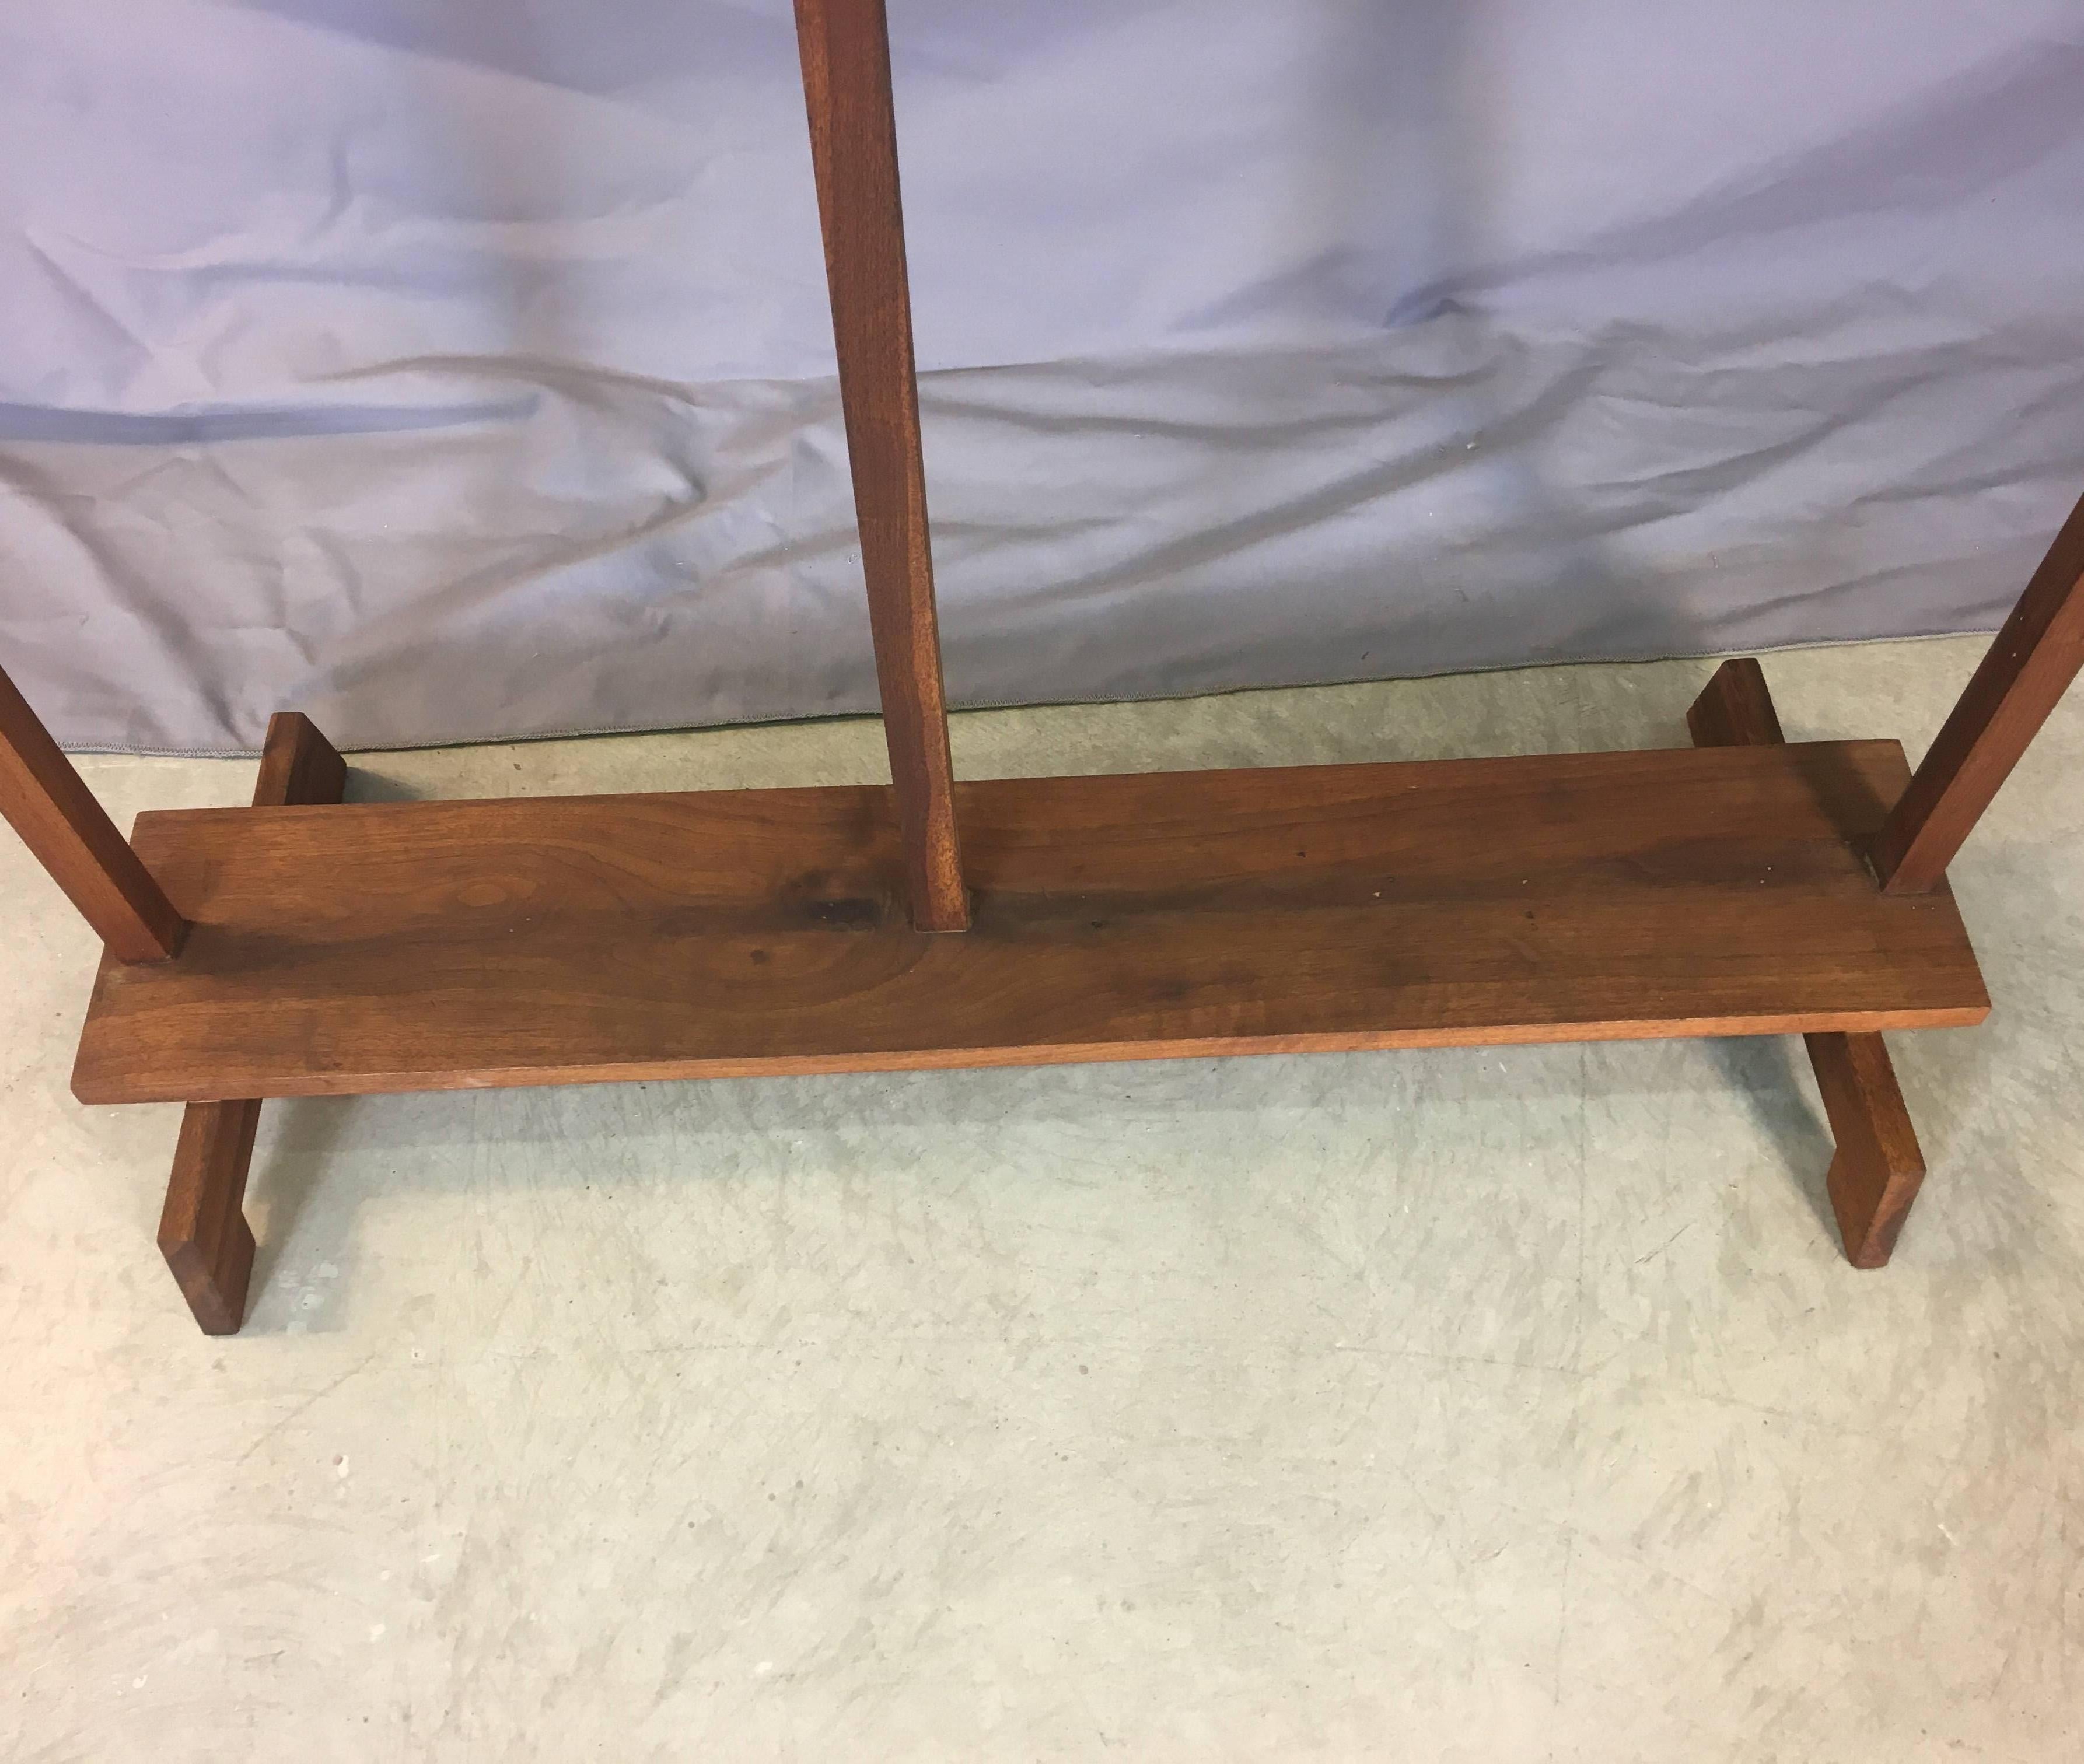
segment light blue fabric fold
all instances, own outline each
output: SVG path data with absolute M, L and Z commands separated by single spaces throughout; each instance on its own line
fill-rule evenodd
M 890 0 L 948 679 L 958 704 L 1165 694 L 1565 660 L 1692 654 L 1993 626 L 2084 483 L 2084 13 L 2069 0 L 1863 0 L 1713 7 L 1693 0 L 1070 0 L 998 6 Z M 0 662 L 70 746 L 194 751 L 251 750 L 274 709 L 301 708 L 348 747 L 705 724 L 872 710 L 875 693 L 788 0 L 74 0 L 0 18 Z

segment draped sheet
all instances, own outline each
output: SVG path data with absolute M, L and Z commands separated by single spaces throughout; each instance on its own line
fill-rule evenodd
M 890 0 L 944 642 L 959 705 L 1152 695 L 1986 628 L 1998 621 L 2084 482 L 2084 11 L 2070 0 Z M 68 745 L 150 751 L 252 750 L 275 708 L 304 709 L 345 747 L 403 745 L 864 712 L 875 702 L 790 15 L 786 0 L 71 0 L 0 12 L 0 661 Z

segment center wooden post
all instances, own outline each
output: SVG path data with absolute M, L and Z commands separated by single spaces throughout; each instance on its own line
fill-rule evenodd
M 887 741 L 905 852 L 913 924 L 922 932 L 963 932 L 970 923 L 959 851 L 929 529 L 884 0 L 796 0 L 799 44 L 829 282 L 839 371 Z

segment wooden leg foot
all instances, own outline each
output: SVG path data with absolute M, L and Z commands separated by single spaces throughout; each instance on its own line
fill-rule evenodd
M 202 1331 L 210 1335 L 235 1335 L 241 1326 L 256 1245 L 241 1208 L 260 1107 L 259 1100 L 189 1104 L 184 1115 L 158 1237 L 159 1246 Z
M 1809 1034 L 1807 1044 L 1837 1147 L 1828 1177 L 1828 1189 L 1848 1258 L 1857 1267 L 1871 1269 L 1886 1266 L 1925 1175 L 1925 1161 L 1881 1034 Z
M 1805 1039 L 1837 1146 L 1826 1183 L 1848 1258 L 1857 1268 L 1886 1267 L 1925 1174 L 1925 1163 L 1883 1037 L 1879 1034 L 1819 1034 Z M 1688 713 L 1688 723 L 1696 747 L 1779 744 L 1785 738 L 1761 669 L 1755 659 L 1746 658 L 1724 662 Z
M 242 1326 L 256 1244 L 241 1209 L 261 1105 L 258 1098 L 189 1104 L 184 1115 L 157 1241 L 201 1330 L 210 1335 L 235 1335 Z M 339 802 L 345 788 L 345 763 L 322 734 L 300 713 L 281 713 L 270 720 L 253 798 L 256 807 Z

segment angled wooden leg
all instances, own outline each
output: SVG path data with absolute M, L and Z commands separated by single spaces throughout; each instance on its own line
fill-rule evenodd
M 157 1242 L 200 1327 L 206 1335 L 235 1335 L 242 1325 L 256 1245 L 241 1209 L 261 1106 L 258 1098 L 188 1104 L 184 1115 Z M 338 802 L 345 792 L 345 766 L 337 751 L 302 713 L 283 712 L 270 721 L 253 799 L 256 807 Z
M 799 47 L 827 261 L 841 391 L 886 737 L 905 853 L 913 923 L 921 932 L 963 932 L 971 922 L 958 843 L 929 527 L 884 0 L 796 0 Z
M 1854 1267 L 1867 1269 L 1885 1267 L 1925 1175 L 1925 1161 L 1883 1038 L 1879 1034 L 1809 1034 L 1805 1040 L 1837 1146 L 1826 1183 L 1847 1256 Z M 1761 669 L 1754 658 L 1726 662 L 1688 713 L 1689 726 L 1697 747 L 1777 744 L 1785 738 Z
M 254 807 L 337 804 L 343 799 L 347 770 L 342 757 L 306 716 L 299 713 L 285 711 L 272 717 L 265 738 L 253 796 Z
M 256 1243 L 241 1208 L 260 1110 L 259 1099 L 188 1104 L 184 1114 L 158 1234 L 159 1245 L 200 1327 L 206 1335 L 235 1335 L 242 1325 Z
M 2084 501 L 2080 501 L 1876 840 L 1870 859 L 1886 891 L 1893 894 L 1928 893 L 1939 886 L 1953 858 L 2084 665 Z
M 1882 1035 L 1819 1034 L 1804 1038 L 1837 1146 L 1826 1182 L 1848 1258 L 1857 1268 L 1885 1267 L 1924 1178 L 1926 1166 Z
M 1724 662 L 1688 712 L 1688 725 L 1696 747 L 1781 746 L 1785 739 L 1760 666 L 1755 658 L 1742 658 Z
M 66 755 L 4 673 L 0 673 L 0 811 L 119 962 L 142 962 L 165 960 L 177 952 L 188 927 L 85 785 Z

